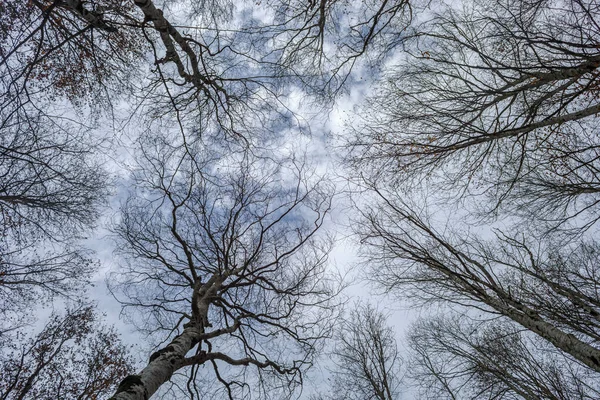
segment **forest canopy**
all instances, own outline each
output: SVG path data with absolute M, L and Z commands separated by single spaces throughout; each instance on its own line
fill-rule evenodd
M 600 243 L 597 238 L 600 215 L 600 144 L 598 126 L 600 107 L 600 5 L 590 0 L 430 0 L 208 1 L 192 0 L 6 0 L 0 4 L 0 399 L 125 399 L 276 398 L 382 400 L 411 399 L 594 399 L 600 397 Z

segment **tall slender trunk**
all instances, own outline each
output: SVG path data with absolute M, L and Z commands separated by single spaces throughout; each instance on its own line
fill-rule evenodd
M 474 274 L 465 279 L 448 268 L 443 268 L 443 263 L 435 264 L 435 269 L 444 274 L 457 285 L 458 293 L 465 292 L 469 293 L 480 301 L 529 330 L 547 340 L 555 346 L 596 371 L 600 373 L 600 349 L 583 342 L 574 335 L 563 331 L 547 321 L 535 311 L 514 299 L 500 287 L 496 285 L 495 290 L 497 297 L 488 293 L 484 286 L 490 287 L 490 283 L 484 284 Z
M 526 306 L 513 300 L 507 299 L 505 301 L 494 299 L 489 297 L 483 301 L 504 315 L 547 340 L 558 348 L 569 354 L 594 370 L 600 373 L 600 349 L 590 345 L 580 340 L 574 335 L 563 331 L 552 324 L 544 320 L 538 313 Z
M 166 346 L 152 355 L 148 364 L 138 375 L 130 375 L 123 380 L 119 386 L 115 394 L 110 400 L 148 400 L 158 389 L 161 385 L 170 380 L 174 372 L 182 366 L 182 362 L 188 352 L 197 344 L 202 334 L 200 327 L 190 325 L 186 327 L 180 335 L 175 338 Z

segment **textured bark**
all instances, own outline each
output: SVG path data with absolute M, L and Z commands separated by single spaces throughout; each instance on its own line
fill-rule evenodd
M 469 293 L 483 303 L 489 306 L 498 312 L 544 338 L 558 348 L 569 354 L 594 370 L 600 373 L 600 350 L 578 339 L 575 335 L 565 332 L 543 319 L 544 318 L 527 306 L 513 299 L 509 294 L 504 292 L 500 287 L 496 286 L 494 290 L 500 298 L 492 297 L 484 288 L 491 285 L 482 281 L 475 275 L 470 275 L 465 278 L 460 276 L 450 269 L 445 267 L 443 263 L 435 264 L 436 269 L 444 274 L 457 285 L 458 290 Z M 453 249 L 456 254 L 461 254 Z M 483 273 L 488 273 L 482 268 Z M 488 281 L 494 282 L 493 278 Z
M 170 380 L 174 372 L 183 366 L 183 361 L 186 355 L 198 342 L 201 336 L 201 330 L 194 326 L 189 326 L 184 329 L 182 333 L 178 336 L 165 347 L 152 355 L 148 364 L 138 375 L 130 375 L 123 380 L 111 400 L 147 400 L 156 392 L 161 385 Z
M 159 33 L 163 44 L 166 50 L 165 58 L 161 62 L 171 61 L 176 65 L 179 75 L 187 81 L 192 83 L 198 89 L 203 91 L 207 94 L 207 85 L 220 92 L 225 92 L 223 88 L 212 79 L 210 79 L 201 70 L 200 61 L 197 54 L 190 46 L 187 39 L 165 18 L 162 11 L 155 6 L 152 0 L 135 0 L 135 4 L 144 14 L 145 18 L 153 23 L 155 28 Z M 177 51 L 176 44 L 182 50 L 188 58 L 187 62 L 192 70 L 192 74 L 188 73 L 185 66 L 186 62 L 182 60 Z
M 206 326 L 210 326 L 207 318 L 211 298 L 221 286 L 226 277 L 219 274 L 215 274 L 203 284 L 196 284 L 193 292 L 192 321 L 185 325 L 183 332 L 167 345 L 150 356 L 149 363 L 139 374 L 130 375 L 123 380 L 111 400 L 147 400 L 157 391 L 160 386 L 170 380 L 175 371 L 190 364 L 190 360 L 195 364 L 199 364 L 207 360 L 207 356 L 203 353 L 197 357 L 186 360 L 185 356 L 191 350 L 202 340 L 217 335 L 231 332 L 227 329 L 205 333 Z M 236 323 L 229 329 L 234 330 L 238 328 L 240 324 Z
M 508 305 L 504 305 L 501 301 L 490 299 L 486 302 L 492 307 L 521 325 L 544 338 L 560 349 L 564 351 L 594 370 L 600 373 L 600 350 L 580 340 L 572 334 L 566 333 L 547 322 L 538 314 L 529 308 L 515 301 L 507 300 Z

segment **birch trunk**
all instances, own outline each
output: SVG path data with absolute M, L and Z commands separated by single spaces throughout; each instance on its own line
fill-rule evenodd
M 490 284 L 482 284 L 478 277 L 472 275 L 467 279 L 462 278 L 449 269 L 440 267 L 436 265 L 436 269 L 444 274 L 457 285 L 460 291 L 469 293 L 501 314 L 511 319 L 527 329 L 532 331 L 594 370 L 600 373 L 600 349 L 583 342 L 574 335 L 563 331 L 552 324 L 544 320 L 538 313 L 521 303 L 512 299 L 509 294 L 497 288 L 496 292 L 500 298 L 493 297 L 487 293 L 485 289 L 477 289 L 478 284 L 485 286 Z
M 482 282 L 476 275 L 472 274 L 465 279 L 450 269 L 442 267 L 443 263 L 434 266 L 435 269 L 444 274 L 456 285 L 459 293 L 464 292 L 469 293 L 483 303 L 488 305 L 499 313 L 511 319 L 527 329 L 532 331 L 594 370 L 600 373 L 600 349 L 583 342 L 574 335 L 563 331 L 545 320 L 536 312 L 529 307 L 511 298 L 510 294 L 504 292 L 492 279 L 487 283 Z M 484 286 L 496 286 L 495 291 L 499 298 L 487 293 Z
M 572 356 L 594 370 L 600 373 L 600 350 L 578 339 L 575 335 L 562 331 L 550 323 L 546 322 L 539 314 L 524 305 L 509 299 L 505 300 L 507 304 L 499 300 L 489 298 L 483 301 L 498 311 L 524 327 L 534 332 L 550 342 L 555 346 Z
M 182 366 L 182 362 L 186 355 L 198 342 L 202 334 L 200 329 L 195 326 L 187 326 L 181 334 L 165 347 L 152 355 L 148 364 L 138 375 L 131 375 L 125 378 L 121 383 L 115 394 L 110 400 L 147 400 L 156 392 L 161 385 L 170 380 L 174 372 Z

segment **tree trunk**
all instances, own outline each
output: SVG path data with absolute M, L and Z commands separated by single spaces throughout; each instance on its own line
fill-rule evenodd
M 152 355 L 148 364 L 139 375 L 130 375 L 123 380 L 119 386 L 115 394 L 110 400 L 147 400 L 156 392 L 161 385 L 170 380 L 174 372 L 182 366 L 182 362 L 188 352 L 197 344 L 202 333 L 198 327 L 190 325 L 185 328 L 181 334 L 165 347 Z
M 506 300 L 506 304 L 500 300 L 489 298 L 485 302 L 498 311 L 524 327 L 534 332 L 550 342 L 558 348 L 569 354 L 594 370 L 600 373 L 600 350 L 580 340 L 572 334 L 564 332 L 553 325 L 547 322 L 538 314 L 525 305 L 509 299 Z
M 473 274 L 466 279 L 462 278 L 449 268 L 442 268 L 436 265 L 434 268 L 448 277 L 457 285 L 458 293 L 463 291 L 472 295 L 498 312 L 537 334 L 565 352 L 594 370 L 600 373 L 600 349 L 583 342 L 574 335 L 563 331 L 552 324 L 544 320 L 540 315 L 530 308 L 514 299 L 500 287 L 496 285 L 495 291 L 499 298 L 489 294 L 485 289 L 477 289 L 479 279 Z

